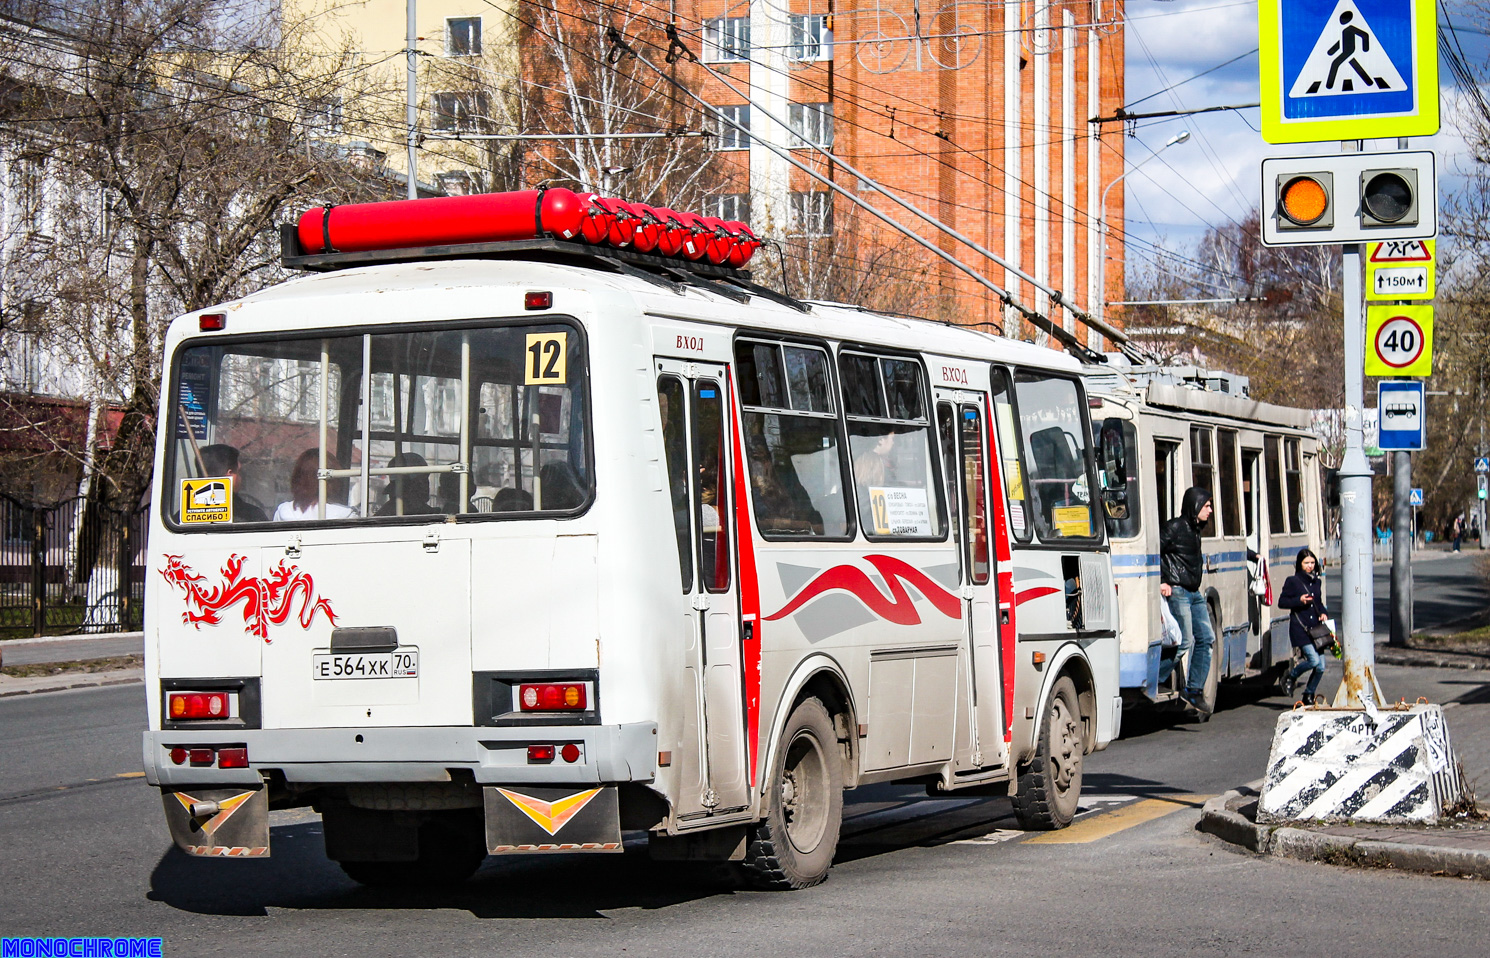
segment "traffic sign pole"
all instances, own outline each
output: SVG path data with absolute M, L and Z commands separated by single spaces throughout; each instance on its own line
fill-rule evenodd
M 1392 646 L 1405 647 L 1412 633 L 1412 587 L 1410 566 L 1412 526 L 1411 493 L 1411 453 L 1397 450 L 1393 455 L 1393 493 L 1392 560 L 1390 587 L 1391 624 L 1389 641 Z
M 1372 694 L 1374 665 L 1374 630 L 1371 527 L 1372 509 L 1372 473 L 1364 452 L 1364 378 L 1365 344 L 1362 245 L 1346 244 L 1343 248 L 1343 293 L 1345 408 L 1346 443 L 1339 476 L 1341 493 L 1341 598 L 1338 635 L 1343 651 L 1345 678 L 1335 704 L 1358 708 Z

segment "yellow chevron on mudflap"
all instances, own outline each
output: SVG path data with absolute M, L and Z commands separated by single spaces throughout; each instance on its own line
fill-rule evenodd
M 497 786 L 497 791 L 552 837 L 596 796 L 601 793 L 602 788 L 594 788 L 548 802 Z
M 249 799 L 255 795 L 255 790 L 250 790 L 218 802 L 219 811 L 201 824 L 202 831 L 211 836 Z M 180 791 L 171 793 L 190 815 L 192 805 L 201 800 Z

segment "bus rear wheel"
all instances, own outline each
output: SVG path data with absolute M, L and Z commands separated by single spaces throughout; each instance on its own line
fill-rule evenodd
M 833 861 L 841 828 L 843 793 L 842 771 L 833 721 L 820 700 L 811 697 L 797 705 L 786 723 L 766 782 L 765 817 L 751 828 L 743 869 L 748 880 L 759 888 L 796 890 L 816 885 L 825 879 Z
M 1035 755 L 1029 764 L 1019 767 L 1013 803 L 1017 820 L 1023 830 L 1051 830 L 1067 827 L 1075 817 L 1080 797 L 1085 741 L 1075 685 L 1068 676 L 1063 676 L 1055 683 L 1050 696 Z

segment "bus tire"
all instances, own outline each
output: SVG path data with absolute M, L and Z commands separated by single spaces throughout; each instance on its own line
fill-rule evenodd
M 794 708 L 783 730 L 766 783 L 764 819 L 750 827 L 742 870 L 750 883 L 760 888 L 794 890 L 810 887 L 824 881 L 832 864 L 841 829 L 843 794 L 842 767 L 833 720 L 820 700 L 808 697 Z
M 464 882 L 481 866 L 487 854 L 480 814 L 463 811 L 431 813 L 418 827 L 418 857 L 408 861 L 338 861 L 338 865 L 354 882 L 371 887 L 408 887 L 454 885 Z
M 1014 810 L 1021 828 L 1025 830 L 1051 830 L 1063 828 L 1070 824 L 1076 813 L 1080 795 L 1085 741 L 1076 688 L 1069 676 L 1061 676 L 1051 691 L 1035 754 L 1029 764 L 1019 766 L 1013 802 Z

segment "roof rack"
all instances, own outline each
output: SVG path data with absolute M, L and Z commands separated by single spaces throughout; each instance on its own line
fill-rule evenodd
M 637 252 L 630 249 L 594 246 L 583 243 L 547 238 L 310 254 L 303 252 L 295 223 L 280 225 L 282 264 L 289 269 L 323 272 L 371 265 L 465 259 L 538 260 L 604 268 L 678 291 L 686 287 L 700 288 L 745 304 L 753 295 L 804 312 L 811 312 L 811 305 L 753 281 L 748 270 Z

